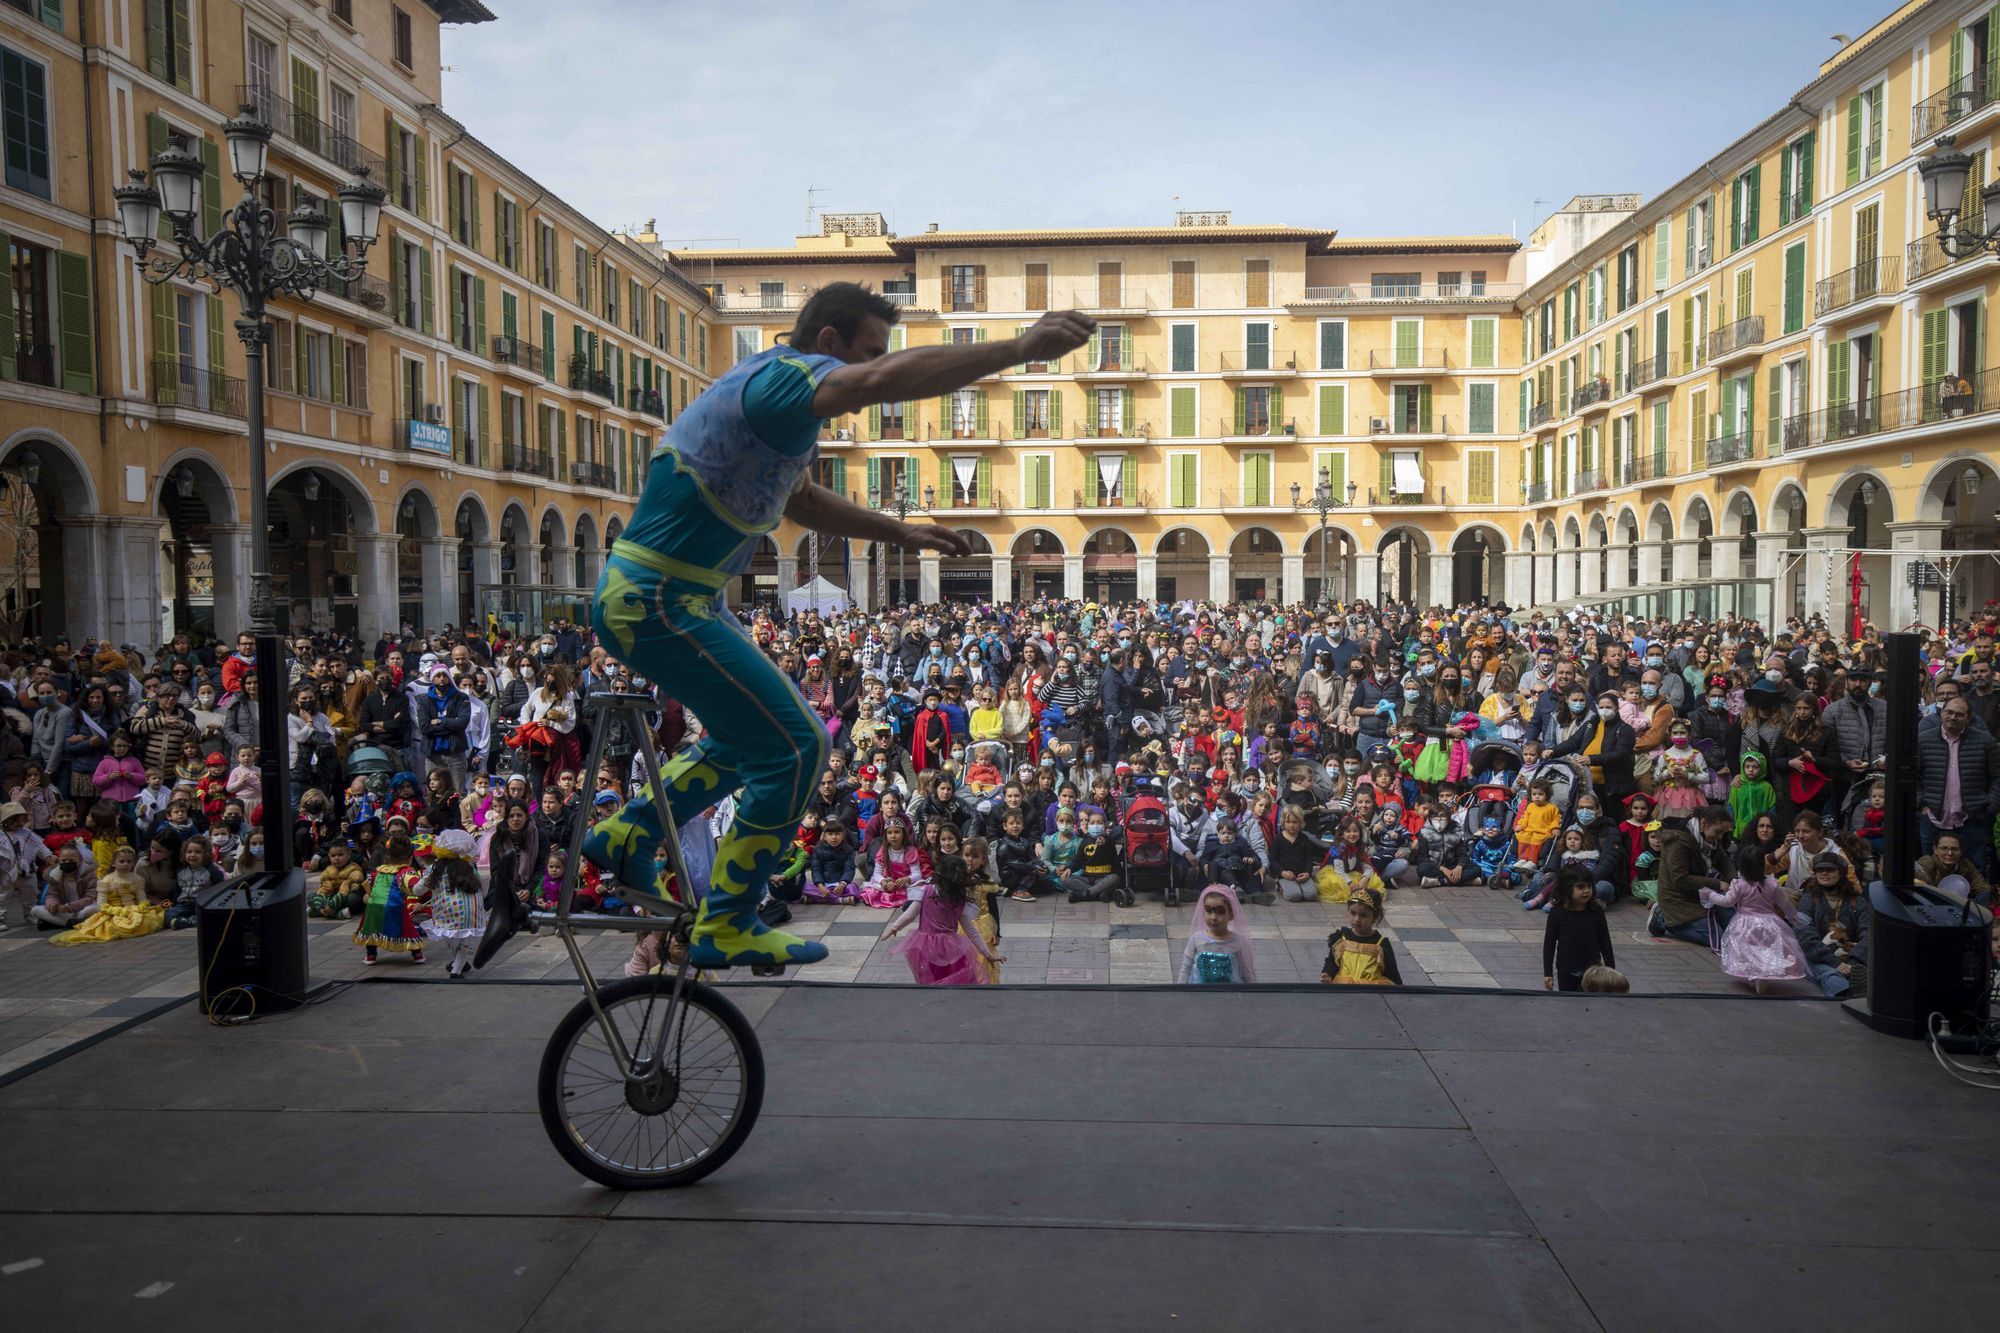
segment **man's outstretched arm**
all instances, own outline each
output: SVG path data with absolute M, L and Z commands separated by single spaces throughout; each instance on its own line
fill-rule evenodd
M 905 401 L 941 395 L 1029 360 L 1052 360 L 1087 343 L 1096 321 L 1075 312 L 1050 312 L 1018 337 L 998 341 L 914 348 L 834 369 L 821 380 L 812 399 L 812 414 L 823 419 L 852 413 L 880 403 Z
M 912 524 L 855 503 L 825 487 L 807 481 L 796 489 L 786 507 L 786 516 L 794 522 L 825 535 L 857 539 L 908 548 L 931 548 L 948 555 L 970 554 L 970 544 L 957 531 L 933 524 Z

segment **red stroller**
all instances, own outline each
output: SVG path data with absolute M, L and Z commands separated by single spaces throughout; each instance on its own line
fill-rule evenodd
M 1125 848 L 1124 884 L 1120 892 L 1121 905 L 1130 906 L 1138 888 L 1157 888 L 1163 893 L 1163 901 L 1170 904 L 1178 901 L 1174 879 L 1170 829 L 1166 807 L 1155 793 L 1143 787 L 1128 805 L 1124 816 Z

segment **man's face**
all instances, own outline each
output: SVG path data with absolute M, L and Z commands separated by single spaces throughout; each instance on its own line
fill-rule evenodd
M 1940 713 L 1942 729 L 1946 735 L 1955 739 L 1964 733 L 1969 723 L 1970 715 L 1970 707 L 1964 700 L 1955 698 L 1941 709 Z
M 1974 689 L 1985 692 L 1992 688 L 1993 680 L 1993 668 L 1991 663 L 1986 661 L 1975 661 L 1970 672 L 1971 679 Z
M 237 645 L 237 650 L 240 655 L 248 656 L 254 652 L 255 646 L 255 641 L 253 636 L 246 634 L 238 636 Z
M 863 318 L 852 340 L 843 339 L 835 329 L 826 326 L 820 330 L 809 351 L 833 356 L 847 364 L 860 364 L 879 358 L 888 352 L 889 323 L 878 316 L 868 315 Z

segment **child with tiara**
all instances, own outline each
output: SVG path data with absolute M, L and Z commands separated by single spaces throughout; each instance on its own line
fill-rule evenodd
M 1178 984 L 1209 985 L 1255 982 L 1254 950 L 1248 923 L 1235 890 L 1226 884 L 1212 884 L 1202 891 L 1194 909 L 1186 945 L 1175 977 Z
M 882 939 L 893 939 L 914 919 L 918 928 L 911 938 L 893 951 L 904 955 L 917 984 L 926 986 L 991 984 L 982 960 L 996 965 L 1005 961 L 1005 957 L 989 949 L 977 925 L 977 910 L 969 898 L 974 873 L 960 855 L 940 855 L 933 867 L 930 883 L 911 886 L 911 900 L 885 930 Z
M 1736 876 L 1722 893 L 1704 887 L 1698 891 L 1702 907 L 1735 909 L 1722 935 L 1719 951 L 1722 970 L 1730 976 L 1750 982 L 1755 993 L 1764 994 L 1770 981 L 1804 979 L 1810 973 L 1793 925 L 1797 910 L 1783 888 L 1768 874 L 1763 853 L 1755 846 L 1740 847 L 1735 860 Z
M 1329 949 L 1320 980 L 1324 984 L 1359 985 L 1402 985 L 1391 942 L 1378 931 L 1382 913 L 1382 895 L 1371 889 L 1360 889 L 1348 899 L 1349 924 L 1329 935 Z

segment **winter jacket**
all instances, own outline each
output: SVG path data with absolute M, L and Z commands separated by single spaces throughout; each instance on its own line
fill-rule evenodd
M 1657 904 L 1667 927 L 1674 928 L 1701 919 L 1706 911 L 1698 898 L 1702 887 L 1718 893 L 1725 889 L 1729 876 L 1718 862 L 1721 853 L 1712 853 L 1696 834 L 1679 826 L 1664 826 L 1660 831 Z
M 1969 823 L 1991 825 L 2000 806 L 2000 741 L 1969 726 L 1958 741 L 1958 768 L 1962 802 Z M 1928 725 L 1919 728 L 1917 747 L 1920 806 L 1935 817 L 1943 813 L 1946 776 L 1951 755 L 1940 726 Z

